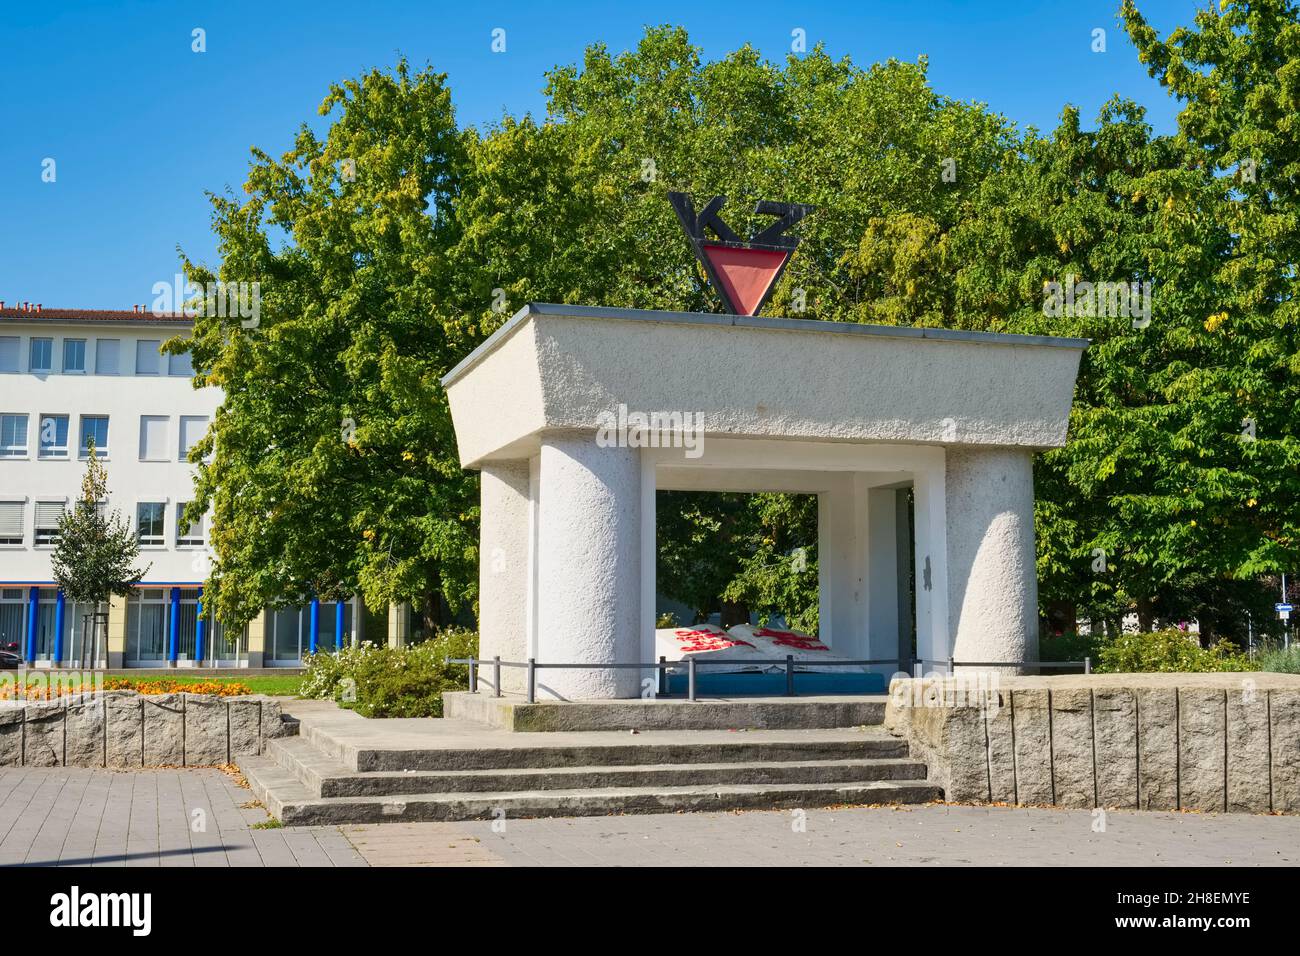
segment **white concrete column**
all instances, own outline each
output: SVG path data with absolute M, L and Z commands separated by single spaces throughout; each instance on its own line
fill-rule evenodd
M 886 659 L 897 655 L 899 610 L 898 603 L 898 561 L 895 516 L 895 490 L 869 487 L 866 475 L 847 473 L 833 477 L 829 491 L 819 496 L 819 571 L 822 614 L 819 636 L 840 656 L 858 659 Z M 899 667 L 893 663 L 872 667 L 875 672 L 892 675 Z
M 519 460 L 484 464 L 481 471 L 480 568 L 479 599 L 479 657 L 486 660 L 498 655 L 506 661 L 525 661 L 529 655 L 527 646 L 530 548 L 529 461 Z M 522 690 L 525 682 L 524 672 L 516 668 L 502 668 L 502 688 L 513 693 Z M 483 667 L 481 677 L 489 682 L 492 678 L 491 668 Z
M 862 658 L 867 657 L 867 582 L 869 578 L 866 542 L 867 526 L 866 493 L 858 475 L 843 473 L 828 478 L 828 490 L 818 496 L 819 638 L 841 657 Z
M 896 502 L 898 493 L 892 488 L 874 488 L 864 490 L 867 509 L 866 536 L 867 562 L 867 620 L 864 658 L 881 660 L 898 656 L 900 615 L 911 611 L 900 607 L 899 579 L 900 575 Z M 889 675 L 908 665 L 904 661 L 871 667 L 874 672 Z
M 913 473 L 915 551 L 914 555 L 915 603 L 917 643 L 916 651 L 926 670 L 934 669 L 936 662 L 946 661 L 952 652 L 952 635 L 949 621 L 947 500 L 946 495 L 946 466 L 941 464 L 934 467 L 924 467 Z
M 640 574 L 640 502 L 641 474 L 639 449 L 597 446 L 593 433 L 545 437 L 541 444 L 539 468 L 537 567 L 537 620 L 538 660 L 542 662 L 635 662 L 639 661 L 641 585 Z M 538 695 L 577 699 L 636 697 L 639 691 L 638 673 L 634 669 L 546 670 L 539 672 Z
M 982 448 L 948 448 L 947 453 L 946 486 L 949 601 L 949 621 L 954 659 L 970 661 L 1035 660 L 1038 652 L 1038 620 L 1034 528 L 1032 453 L 1024 449 Z

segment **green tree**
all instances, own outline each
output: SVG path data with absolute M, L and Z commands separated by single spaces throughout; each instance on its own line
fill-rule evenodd
M 1288 0 L 1224 0 L 1197 13 L 1192 24 L 1161 39 L 1131 0 L 1125 0 L 1120 13 L 1143 64 L 1184 106 L 1178 117 L 1177 143 L 1205 185 L 1208 201 L 1178 208 L 1179 225 L 1162 249 L 1167 267 L 1185 269 L 1179 279 L 1202 300 L 1202 325 L 1188 330 L 1200 352 L 1186 369 L 1187 385 L 1201 397 L 1202 419 L 1220 434 L 1202 457 L 1221 474 L 1203 536 L 1195 543 L 1218 557 L 1217 576 L 1243 580 L 1294 569 L 1300 556 L 1300 438 L 1296 426 L 1300 405 L 1300 315 L 1297 311 L 1297 266 L 1300 248 L 1300 11 Z M 1212 232 L 1221 238 L 1209 251 L 1197 238 Z M 1260 593 L 1249 602 L 1258 611 L 1268 598 Z
M 530 300 L 714 312 L 720 309 L 666 199 L 668 190 L 730 198 L 723 217 L 742 235 L 758 223 L 751 210 L 759 198 L 814 203 L 818 211 L 797 227 L 803 241 L 767 311 L 842 322 L 862 320 L 860 303 L 874 293 L 850 253 L 875 219 L 893 214 L 922 216 L 946 229 L 958 220 L 967 198 L 1013 152 L 1018 139 L 1010 123 L 981 106 L 940 97 L 927 84 L 925 63 L 888 62 L 863 69 L 817 49 L 779 64 L 765 61 L 748 45 L 717 62 L 704 62 L 683 29 L 649 28 L 635 49 L 615 56 L 599 43 L 588 48 L 581 66 L 562 67 L 548 74 L 546 117 L 506 118 L 469 144 L 470 162 L 455 205 L 460 232 L 455 253 L 462 301 L 477 306 L 480 326 L 492 328 L 491 290 L 504 289 L 512 308 Z M 816 625 L 816 508 L 781 496 L 679 494 L 660 507 L 660 589 L 704 614 L 717 610 L 728 620 L 747 617 L 750 610 L 784 613 L 804 626 Z M 803 290 L 804 312 L 796 311 L 795 289 Z
M 1295 565 L 1300 455 L 1293 424 L 1300 409 L 1295 313 L 1297 28 L 1290 3 L 1229 3 L 1161 41 L 1128 2 L 1120 11 L 1145 63 L 1186 103 L 1176 136 L 1154 136 L 1138 106 L 1114 99 L 1088 130 L 1071 107 L 1051 134 L 1022 133 L 981 104 L 956 102 L 929 88 L 925 60 L 860 67 L 820 50 L 773 64 L 748 47 L 706 64 L 680 28 L 649 28 L 635 49 L 613 56 L 601 44 L 548 75 L 546 116 L 506 117 L 485 131 L 457 131 L 444 77 L 400 66 L 333 87 L 321 110 L 331 124 L 321 137 L 305 127 L 279 162 L 255 150 L 244 199 L 212 197 L 224 280 L 261 282 L 262 323 L 201 317 L 191 342 L 200 384 L 222 385 L 227 396 L 196 456 L 201 471 L 195 512 L 212 505 L 217 566 L 211 586 L 222 620 L 241 621 L 268 603 L 361 590 L 370 603 L 413 598 L 431 625 L 474 599 L 478 483 L 459 469 L 440 376 L 527 300 L 710 311 L 719 308 L 665 198 L 669 190 L 730 197 L 726 219 L 745 234 L 757 198 L 809 202 L 819 209 L 798 228 L 805 240 L 774 295 L 770 312 L 820 319 L 1085 336 L 1093 341 L 1081 369 L 1067 447 L 1042 455 L 1036 469 L 1043 601 L 1114 622 L 1132 608 L 1146 621 L 1191 616 L 1227 629 L 1236 610 L 1260 607 L 1259 577 Z M 788 497 L 678 495 L 660 515 L 660 581 L 699 612 L 778 610 L 807 625 L 815 616 L 814 510 Z M 1112 313 L 1046 314 L 1044 283 L 1070 281 L 1152 283 L 1151 323 Z M 193 280 L 214 276 L 189 263 Z
M 1115 628 L 1122 613 L 1135 609 L 1143 625 L 1198 616 L 1209 632 L 1220 628 L 1244 637 L 1247 611 L 1260 621 L 1268 599 L 1261 576 L 1295 565 L 1300 453 L 1295 436 L 1297 349 L 1292 287 L 1295 281 L 1295 193 L 1296 12 L 1290 3 L 1224 4 L 1225 13 L 1206 11 L 1162 43 L 1128 2 L 1121 12 L 1144 61 L 1186 104 L 1174 136 L 1153 136 L 1140 107 L 1118 99 L 1106 104 L 1093 131 L 1082 129 L 1077 110 L 1067 107 L 1058 128 L 1045 138 L 1029 130 L 1016 151 L 978 184 L 954 224 L 914 211 L 880 216 L 871 222 L 851 262 L 869 294 L 855 311 L 863 320 L 1088 337 L 1092 342 L 1080 369 L 1067 447 L 1040 455 L 1036 470 L 1040 595 L 1070 623 L 1076 609 Z M 1099 309 L 1058 316 L 1045 309 L 1045 282 L 1151 282 L 1150 323 Z
M 108 498 L 107 475 L 103 463 L 98 459 L 92 439 L 89 445 L 80 498 L 60 519 L 57 542 L 50 559 L 55 583 L 71 601 L 96 607 L 108 602 L 113 595 L 126 596 L 143 578 L 149 566 L 141 570 L 135 567 L 139 554 L 139 542 L 118 512 L 108 513 L 105 504 Z
M 451 266 L 447 257 L 459 229 L 452 214 L 467 138 L 457 129 L 445 77 L 428 70 L 413 74 L 402 61 L 391 74 L 377 70 L 333 87 L 319 109 L 330 123 L 323 137 L 303 125 L 291 150 L 278 160 L 255 148 L 243 197 L 212 195 L 213 220 L 222 260 L 218 274 L 187 260 L 191 280 L 260 283 L 258 322 L 208 314 L 196 318 L 192 338 L 171 341 L 166 348 L 193 351 L 196 387 L 218 385 L 225 393 L 208 434 L 190 456 L 198 467 L 197 492 L 190 516 L 212 509 L 215 566 L 207 587 L 219 618 L 228 623 L 246 621 L 264 606 L 298 602 L 312 593 L 329 600 L 360 591 L 370 607 L 410 599 L 422 615 L 426 632 L 468 605 L 475 595 L 477 479 L 460 469 L 441 378 L 482 336 L 477 320 L 450 297 Z

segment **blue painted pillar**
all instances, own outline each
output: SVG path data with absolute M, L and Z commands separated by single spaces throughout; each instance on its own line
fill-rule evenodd
M 170 591 L 170 608 L 168 660 L 171 665 L 175 665 L 178 659 L 179 645 L 180 599 L 180 589 L 174 586 Z
M 309 629 L 309 649 L 310 653 L 315 654 L 318 649 L 320 614 L 320 603 L 319 599 L 314 597 L 311 602 L 310 606 Z
M 52 654 L 52 666 L 57 667 L 64 661 L 65 596 L 61 589 L 57 591 L 55 610 L 54 635 Z
M 196 660 L 200 665 L 204 661 L 205 641 L 205 625 L 203 599 L 203 590 L 199 587 L 196 609 L 196 647 L 195 654 Z
M 340 599 L 336 602 L 335 609 L 335 647 L 336 651 L 344 649 L 345 644 L 345 636 L 344 632 L 345 624 L 345 614 L 346 602 Z
M 24 658 L 28 664 L 34 663 L 35 658 L 39 619 L 39 588 L 34 586 L 29 589 L 29 603 L 26 646 Z

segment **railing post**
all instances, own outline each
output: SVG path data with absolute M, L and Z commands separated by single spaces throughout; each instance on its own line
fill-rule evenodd
M 696 660 L 693 656 L 687 659 L 688 671 L 688 701 L 696 701 Z
M 477 660 L 471 657 L 469 660 L 469 691 L 472 693 L 477 693 L 478 683 Z
M 535 702 L 536 668 L 536 664 L 535 659 L 530 657 L 527 662 L 527 702 L 531 704 Z
M 656 677 L 660 696 L 667 696 L 669 692 L 668 689 L 668 681 L 666 663 L 666 656 L 659 656 L 659 663 L 660 664 Z
M 918 679 L 923 677 L 923 661 L 920 659 L 913 659 L 913 676 Z
M 794 659 L 792 654 L 786 656 L 785 670 L 786 684 L 786 696 L 794 696 L 794 672 L 793 665 Z
M 502 696 L 501 678 L 502 675 L 500 655 L 495 655 L 493 661 L 494 683 L 494 696 L 498 698 Z
M 1085 656 L 1084 663 L 1084 671 L 1085 675 L 1091 674 L 1091 660 L 1090 656 Z
M 951 656 L 948 660 L 949 670 L 949 676 L 955 676 L 955 658 Z

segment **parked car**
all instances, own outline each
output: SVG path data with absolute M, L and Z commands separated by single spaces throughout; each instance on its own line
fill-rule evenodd
M 6 651 L 0 651 L 0 669 L 16 669 L 20 666 L 21 658 L 16 654 Z

